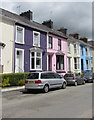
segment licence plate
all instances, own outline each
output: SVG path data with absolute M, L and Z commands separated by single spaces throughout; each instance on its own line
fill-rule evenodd
M 35 83 L 35 81 L 29 81 L 29 83 Z

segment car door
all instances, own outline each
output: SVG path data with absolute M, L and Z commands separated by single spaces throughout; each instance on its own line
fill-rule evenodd
M 56 86 L 58 87 L 62 86 L 63 81 L 61 76 L 59 74 L 55 73 L 54 72 L 54 76 L 56 77 Z

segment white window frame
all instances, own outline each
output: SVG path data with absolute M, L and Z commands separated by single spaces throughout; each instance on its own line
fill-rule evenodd
M 75 69 L 75 60 L 74 62 L 74 68 L 75 70 L 80 69 L 80 58 L 79 57 L 74 57 L 74 60 L 76 58 L 77 61 L 76 66 L 77 64 L 77 69 Z
M 16 37 L 15 42 L 20 44 L 24 44 L 24 35 L 25 33 L 24 34 L 24 30 L 25 32 L 24 27 L 18 26 L 16 26 Z M 22 29 L 23 37 L 22 42 L 19 42 L 17 39 L 17 28 L 21 28 Z
M 70 53 L 71 52 L 70 43 L 67 44 L 68 49 L 68 53 Z
M 17 55 L 17 51 L 22 51 L 22 67 L 23 65 L 22 69 L 24 73 L 24 49 L 16 48 L 15 49 L 15 74 L 16 72 L 16 61 Z
M 76 49 L 74 46 L 74 54 L 79 54 L 79 45 L 76 43 L 73 44 L 76 45 Z M 75 51 L 76 51 L 76 52 L 75 53 Z
M 34 31 L 33 32 L 33 46 L 41 47 L 40 46 L 40 32 Z M 34 44 L 34 35 L 35 33 L 38 34 L 39 38 L 38 43 L 38 45 Z
M 30 51 L 30 70 L 37 70 L 42 70 L 42 52 L 36 51 Z M 37 53 L 40 53 L 41 55 L 40 60 L 41 58 L 41 68 L 39 69 L 37 69 L 36 64 Z M 31 60 L 32 58 L 31 53 L 34 52 L 35 53 L 34 60 L 34 69 L 32 69 L 31 63 L 33 61 Z
M 88 64 L 86 64 L 86 69 L 89 70 L 90 68 L 90 60 L 88 59 L 85 60 L 88 61 Z

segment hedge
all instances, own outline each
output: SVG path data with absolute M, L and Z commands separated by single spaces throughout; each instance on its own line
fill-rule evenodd
M 0 86 L 4 87 L 9 86 L 20 86 L 25 84 L 25 82 L 26 76 L 30 73 L 10 73 L 6 74 L 0 74 Z

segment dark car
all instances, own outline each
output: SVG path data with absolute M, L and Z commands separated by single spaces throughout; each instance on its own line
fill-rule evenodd
M 86 82 L 90 82 L 94 83 L 94 73 L 90 72 L 82 74 L 82 76 L 85 80 L 86 78 Z
M 81 78 L 81 75 L 78 73 L 68 73 L 64 75 L 65 80 L 66 80 L 68 85 L 71 84 L 77 86 L 79 84 L 85 84 L 85 78 Z

